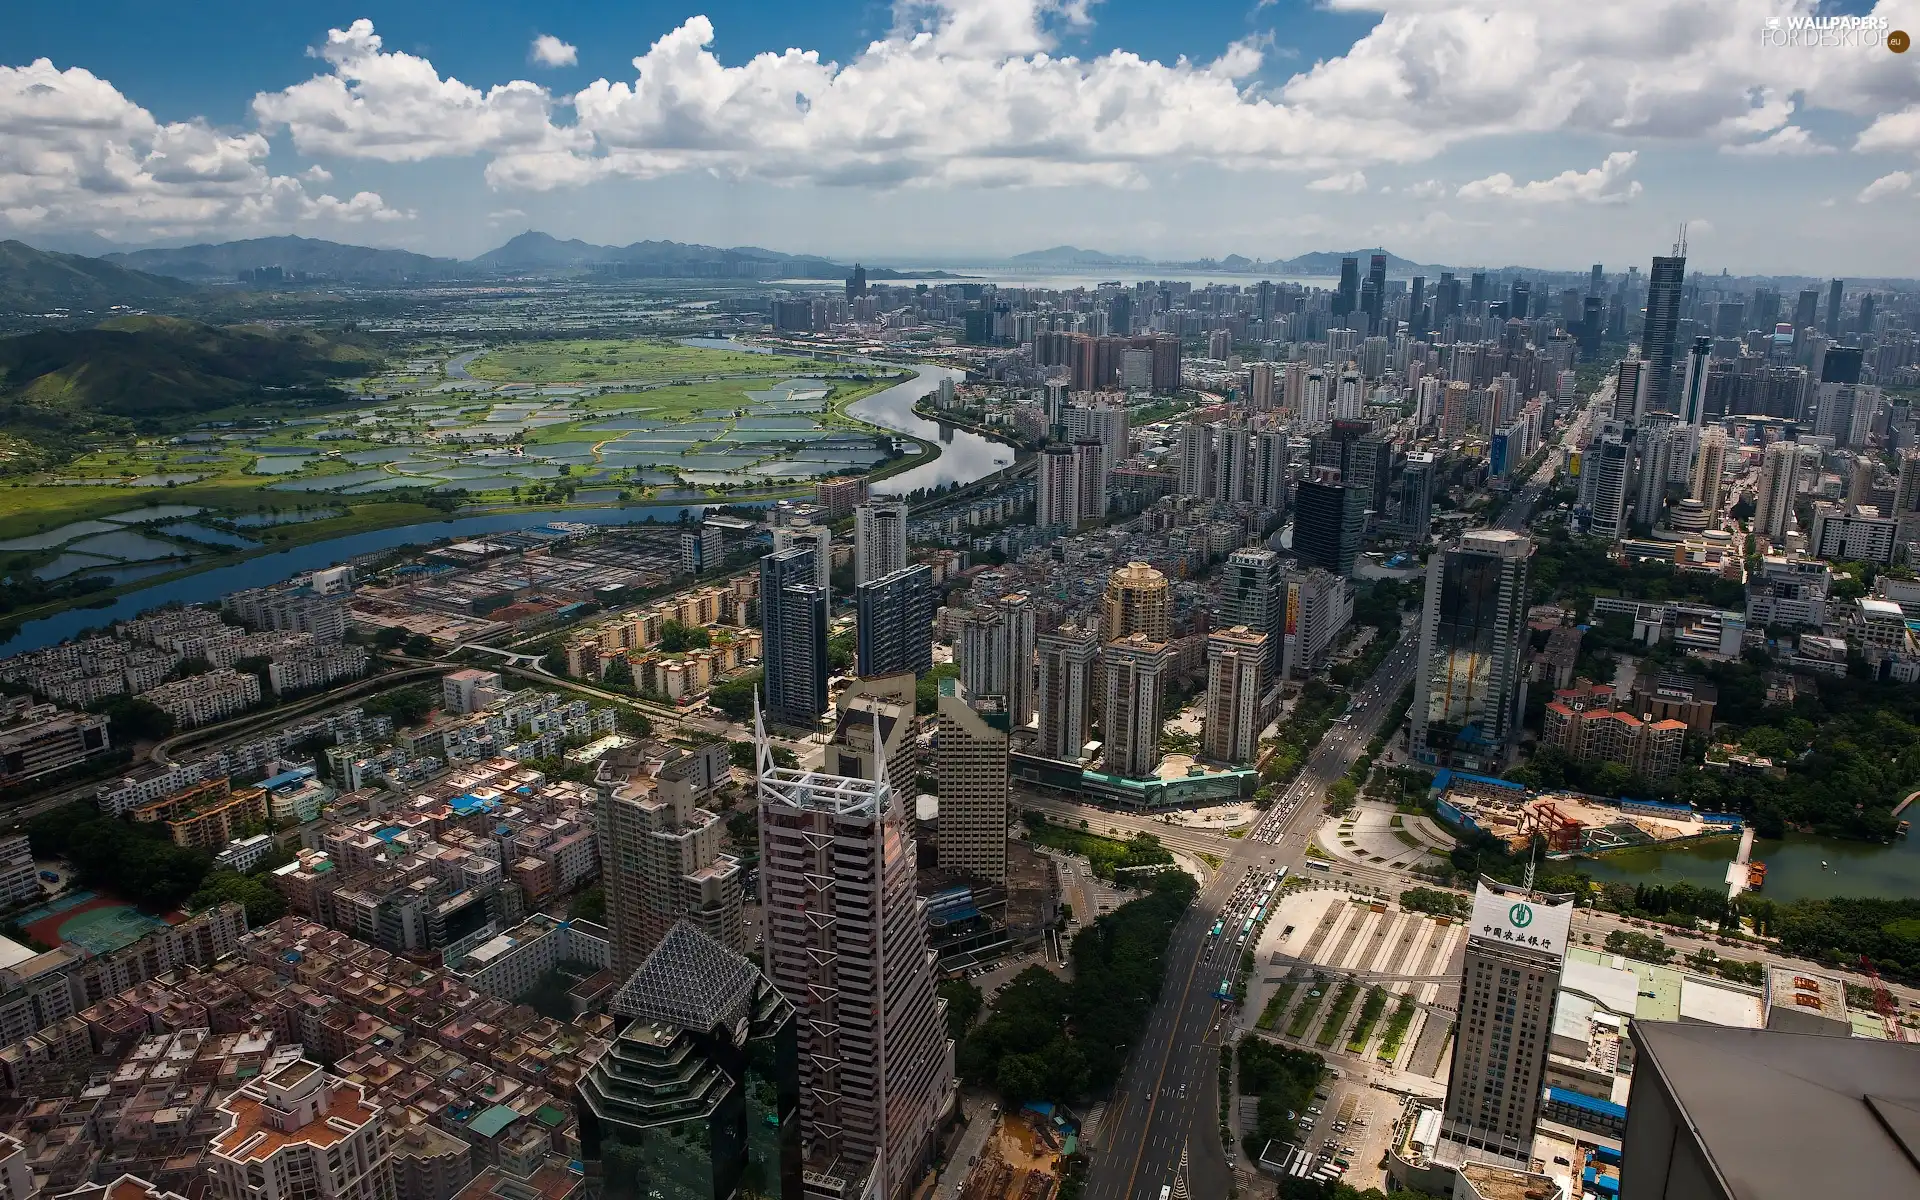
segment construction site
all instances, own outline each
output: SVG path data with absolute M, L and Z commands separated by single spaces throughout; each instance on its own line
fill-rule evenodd
M 1704 813 L 1687 806 L 1624 797 L 1612 800 L 1574 792 L 1533 792 L 1512 781 L 1441 771 L 1432 786 L 1437 814 L 1442 820 L 1462 831 L 1484 833 L 1504 843 L 1515 853 L 1523 852 L 1538 839 L 1553 853 L 1575 854 L 1740 832 L 1743 822 L 1731 814 Z
M 1075 1137 L 1070 1125 L 1050 1112 L 1035 1111 L 1033 1107 L 1002 1115 L 960 1191 L 960 1200 L 1049 1200 L 1057 1194 L 1062 1172 L 1062 1159 L 1075 1151 Z

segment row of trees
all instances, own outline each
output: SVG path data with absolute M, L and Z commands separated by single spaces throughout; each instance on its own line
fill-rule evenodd
M 184 905 L 197 908 L 229 899 L 244 904 L 250 926 L 276 919 L 286 910 L 283 897 L 263 880 L 224 869 L 213 869 L 210 855 L 173 844 L 162 823 L 134 823 L 107 815 L 80 801 L 36 815 L 26 827 L 35 857 L 63 857 L 73 864 L 82 885 L 108 890 L 143 909 L 161 913 Z

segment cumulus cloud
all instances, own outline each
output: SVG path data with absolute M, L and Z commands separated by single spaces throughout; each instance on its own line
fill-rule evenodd
M 1864 204 L 1891 196 L 1907 194 L 1912 190 L 1915 182 L 1915 174 L 1905 171 L 1895 171 L 1880 177 L 1863 188 L 1856 198 L 1858 202 Z
M 1637 160 L 1637 152 L 1621 151 L 1610 154 L 1600 166 L 1583 172 L 1569 169 L 1551 178 L 1517 185 L 1510 174 L 1502 172 L 1461 185 L 1456 194 L 1460 198 L 1470 200 L 1506 200 L 1534 204 L 1621 204 L 1641 193 L 1643 185 L 1626 177 Z
M 549 34 L 540 34 L 533 39 L 529 51 L 529 61 L 537 65 L 553 68 L 577 65 L 578 57 L 575 46 Z
M 227 133 L 198 121 L 162 123 L 108 82 L 79 67 L 60 69 L 42 58 L 22 67 L 0 67 L 0 222 L 21 230 L 85 228 L 159 236 L 214 230 L 256 229 L 312 220 L 355 222 L 403 219 L 373 191 L 346 199 L 309 193 L 301 178 L 271 174 L 264 165 L 270 145 L 259 133 Z M 306 182 L 325 183 L 324 173 L 305 175 Z
M 1920 152 L 1920 104 L 1914 104 L 1900 111 L 1880 114 L 1856 139 L 1855 149 L 1865 152 Z
M 1446 186 L 1437 179 L 1426 179 L 1407 186 L 1402 190 L 1407 194 L 1419 199 L 1433 199 L 1443 197 L 1446 193 Z
M 1308 190 L 1342 194 L 1357 194 L 1366 190 L 1367 181 L 1364 173 L 1359 171 L 1338 173 L 1314 180 L 1304 185 Z
M 1722 145 L 1721 152 L 1729 155 L 1757 157 L 1788 156 L 1802 156 L 1832 153 L 1834 148 L 1814 141 L 1806 130 L 1796 125 L 1786 125 L 1757 141 Z

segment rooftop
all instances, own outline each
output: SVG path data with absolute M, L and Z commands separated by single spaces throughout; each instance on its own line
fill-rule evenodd
M 703 1032 L 731 1025 L 749 1013 L 759 974 L 751 962 L 724 947 L 684 920 L 675 925 L 611 1000 L 614 1013 Z

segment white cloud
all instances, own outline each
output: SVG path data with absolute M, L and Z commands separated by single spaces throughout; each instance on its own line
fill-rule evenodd
M 1802 156 L 1832 153 L 1835 148 L 1815 142 L 1806 130 L 1796 125 L 1785 125 L 1768 136 L 1753 142 L 1721 145 L 1721 152 L 1728 155 L 1761 157 L 1778 156 Z
M 1856 138 L 1855 149 L 1864 152 L 1920 152 L 1920 104 L 1915 104 L 1897 112 L 1882 113 Z
M 1447 190 L 1445 185 L 1437 179 L 1427 179 L 1409 185 L 1403 189 L 1406 194 L 1421 199 L 1432 199 L 1439 198 L 1445 195 Z
M 264 165 L 270 146 L 258 133 L 227 133 L 199 121 L 162 123 L 108 82 L 79 67 L 60 70 L 44 58 L 22 67 L 0 67 L 0 223 L 20 230 L 95 229 L 111 233 L 164 236 L 213 230 L 255 231 L 314 220 L 356 222 L 402 218 L 374 192 L 363 192 L 347 200 L 308 193 L 300 178 L 271 174 Z M 326 182 L 308 172 L 308 182 Z
M 333 178 L 332 173 L 316 163 L 301 173 L 300 177 L 311 182 L 320 183 L 330 182 Z
M 575 46 L 549 34 L 540 34 L 533 39 L 529 51 L 529 61 L 537 65 L 554 68 L 576 66 L 578 59 L 577 50 Z
M 1582 172 L 1569 169 L 1549 179 L 1516 184 L 1511 175 L 1502 172 L 1461 185 L 1456 194 L 1462 199 L 1475 200 L 1497 199 L 1536 204 L 1621 204 L 1642 193 L 1641 183 L 1625 178 L 1637 159 L 1637 151 L 1620 151 L 1610 154 L 1599 167 Z
M 1307 190 L 1351 195 L 1366 191 L 1367 181 L 1363 171 L 1342 172 L 1311 181 L 1305 185 Z
M 487 217 L 488 221 L 494 223 L 524 219 L 527 213 L 518 208 L 507 208 L 490 212 Z
M 1915 182 L 1915 174 L 1905 171 L 1895 171 L 1880 177 L 1867 185 L 1857 196 L 1857 201 L 1863 204 L 1870 203 L 1886 197 L 1905 194 L 1911 191 Z

